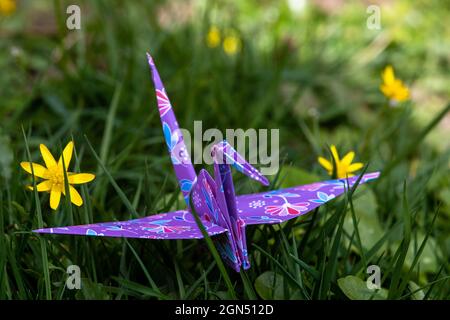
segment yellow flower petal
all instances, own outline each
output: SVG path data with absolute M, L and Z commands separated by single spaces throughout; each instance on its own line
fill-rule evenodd
M 382 78 L 384 83 L 388 85 L 394 82 L 395 80 L 395 76 L 393 68 L 389 65 L 390 66 L 386 66 L 382 74 Z
M 351 172 L 349 172 L 347 167 L 341 167 L 338 172 L 337 174 L 337 178 L 340 179 L 345 179 L 354 176 Z
M 352 163 L 355 156 L 355 152 L 353 151 L 348 152 L 342 159 L 339 159 L 339 155 L 337 149 L 335 145 L 331 145 L 330 148 L 332 155 L 334 163 L 333 163 L 322 157 L 318 158 L 319 163 L 327 170 L 328 174 L 334 178 L 341 179 L 345 179 L 345 178 L 354 176 L 351 172 L 361 169 L 364 165 L 361 163 Z
M 31 166 L 33 167 L 33 171 L 35 176 L 41 178 L 47 178 L 48 170 L 43 166 L 35 163 L 27 162 L 21 162 L 20 164 L 23 169 L 30 174 L 32 174 L 32 171 Z
M 347 172 L 353 172 L 359 170 L 364 166 L 363 163 L 354 163 L 350 165 L 349 165 L 347 169 Z
M 224 39 L 223 44 L 223 48 L 226 54 L 231 55 L 233 55 L 237 53 L 240 49 L 241 43 L 239 38 L 235 36 L 228 36 Z
M 409 99 L 409 90 L 403 83 L 400 79 L 396 79 L 392 66 L 387 66 L 384 70 L 382 74 L 383 84 L 380 85 L 380 89 L 383 94 L 392 101 L 397 102 L 401 102 Z
M 0 14 L 7 16 L 13 13 L 16 9 L 16 4 L 14 0 L 0 0 Z
M 59 205 L 61 196 L 61 192 L 60 188 L 52 188 L 50 194 L 50 207 L 54 210 L 56 210 Z
M 58 161 L 58 167 L 62 169 L 63 167 L 63 157 L 64 159 L 64 163 L 66 168 L 68 168 L 72 157 L 74 145 L 72 140 L 66 146 L 63 151 L 63 152 Z
M 49 168 L 55 166 L 56 166 L 56 162 L 53 156 L 49 150 L 44 144 L 40 144 L 40 150 L 45 163 L 48 169 Z
M 318 157 L 318 161 L 328 172 L 332 172 L 333 166 L 331 162 L 326 159 L 322 157 Z
M 36 188 L 38 192 L 50 191 L 52 187 L 52 185 L 51 181 L 47 180 L 42 182 L 38 184 L 37 184 Z M 34 190 L 33 186 L 28 186 L 28 189 L 33 190 Z
M 95 175 L 94 174 L 86 173 L 82 173 L 76 174 L 76 173 L 74 174 L 70 174 L 68 177 L 68 182 L 71 184 L 81 184 L 89 182 L 95 179 Z
M 392 91 L 391 86 L 388 86 L 384 84 L 382 84 L 381 86 L 380 84 L 380 89 L 383 94 L 387 97 L 390 98 L 392 95 Z
M 70 199 L 72 203 L 78 206 L 81 206 L 83 203 L 82 197 L 81 196 L 78 192 L 74 187 L 69 185 Z M 63 194 L 65 194 L 65 190 L 63 190 Z
M 211 27 L 207 35 L 206 40 L 208 47 L 213 48 L 219 46 L 221 39 L 221 37 L 219 29 L 217 27 L 213 26 L 214 27 Z
M 346 167 L 350 165 L 354 158 L 355 154 L 355 152 L 351 151 L 347 153 L 340 162 L 342 164 L 340 165 L 346 166 Z
M 393 96 L 394 99 L 400 102 L 404 101 L 408 99 L 409 99 L 409 89 L 405 86 L 402 83 L 399 88 L 396 90 L 394 95 Z
M 336 162 L 336 164 L 339 164 L 340 160 L 339 161 L 339 156 L 335 145 L 331 145 L 330 149 L 333 157 L 333 162 Z

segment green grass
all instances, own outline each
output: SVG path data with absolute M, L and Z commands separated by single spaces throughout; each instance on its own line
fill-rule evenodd
M 308 4 L 302 13 L 294 14 L 285 2 L 197 1 L 191 11 L 163 1 L 137 3 L 81 0 L 82 30 L 69 32 L 65 26 L 67 1 L 49 2 L 39 7 L 32 1 L 21 1 L 18 10 L 10 17 L 0 17 L 0 120 L 0 299 L 410 299 L 450 299 L 450 156 L 449 129 L 450 63 L 447 50 L 450 45 L 450 26 L 445 23 L 450 7 L 442 1 L 398 1 L 382 10 L 382 30 L 367 30 L 365 8 L 357 1 L 349 1 L 335 14 Z M 341 154 L 355 149 L 357 160 L 367 164 L 366 170 L 383 172 L 379 180 L 359 187 L 302 217 L 283 224 L 247 227 L 247 241 L 252 268 L 239 274 L 224 265 L 210 240 L 165 241 L 38 235 L 30 231 L 37 228 L 129 219 L 185 207 L 166 151 L 145 52 L 153 54 L 181 126 L 193 131 L 193 120 L 203 120 L 203 128 L 280 128 L 280 172 L 271 178 L 270 190 L 328 178 L 316 161 L 318 155 L 328 156 L 327 145 L 336 144 Z M 72 138 L 76 145 L 71 171 L 97 173 L 95 181 L 78 188 L 85 202 L 80 208 L 63 199 L 56 213 L 49 208 L 49 194 L 28 191 L 25 186 L 37 183 L 18 166 L 21 161 L 41 162 L 38 144 L 45 143 L 56 156 Z M 379 91 L 381 69 L 392 63 L 398 76 L 412 89 L 412 100 L 392 109 Z M 207 48 L 204 37 L 211 24 L 225 30 L 233 27 L 242 40 L 241 52 L 228 57 L 221 48 Z M 65 288 L 66 268 L 74 263 L 82 268 L 82 290 Z M 382 290 L 366 289 L 367 266 L 378 265 L 381 270 Z M 235 175 L 236 192 L 241 194 L 266 190 L 241 176 Z M 31 21 L 42 20 L 43 11 L 56 16 L 55 22 L 43 27 Z

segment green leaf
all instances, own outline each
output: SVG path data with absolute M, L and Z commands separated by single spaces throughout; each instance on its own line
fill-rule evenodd
M 283 292 L 284 284 L 284 279 L 281 275 L 276 273 L 272 271 L 266 271 L 258 277 L 255 281 L 255 289 L 262 299 L 268 300 L 271 299 L 284 299 L 284 290 Z
M 106 289 L 104 285 L 100 283 L 97 283 L 93 282 L 87 278 L 82 278 L 82 282 L 81 289 L 76 294 L 76 298 L 78 299 L 97 300 L 107 300 L 111 299 L 110 295 L 108 294 Z
M 221 300 L 228 300 L 233 299 L 231 295 L 230 295 L 228 291 L 218 291 L 213 294 L 218 297 Z
M 282 166 L 281 171 L 280 178 L 281 176 L 281 181 L 280 188 L 286 188 L 295 186 L 300 185 L 312 183 L 320 180 L 320 177 L 307 171 L 301 169 L 296 167 L 288 166 Z
M 411 281 L 409 281 L 408 286 L 410 292 L 412 292 L 411 297 L 414 300 L 423 300 L 425 296 L 424 292 L 420 288 L 415 282 Z
M 364 186 L 359 186 L 357 193 L 355 195 L 353 202 L 358 229 L 361 236 L 361 242 L 364 249 L 370 249 L 380 240 L 384 233 L 384 232 L 377 215 L 377 205 L 375 196 L 372 190 Z M 351 235 L 355 232 L 355 228 L 352 217 L 350 214 L 346 216 L 344 224 L 344 230 Z M 354 250 L 357 247 L 353 246 Z
M 383 288 L 376 290 L 368 288 L 366 282 L 355 276 L 350 275 L 343 278 L 337 280 L 338 285 L 347 297 L 352 300 L 385 300 L 387 297 L 387 290 Z
M 435 272 L 438 268 L 438 264 L 436 256 L 436 251 L 438 248 L 435 239 L 429 236 L 426 243 L 422 253 L 418 261 L 418 265 L 420 266 L 420 272 Z M 412 265 L 416 252 L 418 248 L 423 241 L 425 237 L 422 233 L 418 232 L 417 235 L 417 239 L 411 241 L 407 255 L 406 254 L 405 264 L 409 267 Z

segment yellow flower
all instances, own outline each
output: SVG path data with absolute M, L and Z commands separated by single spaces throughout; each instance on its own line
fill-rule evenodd
M 226 54 L 230 55 L 234 55 L 235 54 L 240 50 L 241 42 L 239 38 L 237 36 L 233 35 L 228 35 L 230 36 L 226 36 L 223 42 L 223 48 Z
M 353 172 L 357 171 L 363 167 L 363 164 L 358 162 L 356 163 L 352 163 L 356 152 L 351 151 L 346 154 L 341 160 L 334 144 L 330 148 L 333 158 L 331 162 L 326 159 L 322 157 L 318 157 L 318 161 L 328 172 L 328 174 L 334 178 L 340 179 L 349 177 L 354 176 Z
M 66 194 L 64 171 L 64 166 L 67 174 L 68 186 L 71 202 L 78 206 L 82 205 L 83 201 L 79 193 L 71 184 L 81 184 L 89 182 L 95 178 L 95 174 L 85 173 L 78 173 L 68 172 L 67 169 L 71 160 L 74 146 L 73 142 L 71 141 L 65 147 L 61 156 L 57 163 L 49 150 L 45 145 L 40 144 L 40 150 L 45 163 L 46 167 L 39 164 L 28 162 L 21 162 L 20 165 L 28 173 L 32 174 L 32 169 L 36 177 L 44 179 L 45 180 L 36 185 L 37 192 L 50 192 L 50 207 L 54 210 L 56 210 L 60 202 L 61 194 Z M 28 186 L 31 191 L 34 187 Z
M 406 87 L 400 79 L 396 79 L 392 66 L 388 66 L 383 70 L 382 77 L 383 82 L 380 86 L 380 89 L 385 96 L 395 103 L 404 101 L 409 99 L 410 95 L 408 87 Z
M 206 40 L 208 47 L 213 48 L 214 48 L 220 45 L 221 39 L 221 37 L 220 32 L 218 28 L 214 26 L 212 26 L 209 30 L 207 36 L 206 35 Z
M 9 15 L 13 13 L 16 9 L 16 4 L 14 0 L 0 0 L 0 14 L 5 15 Z

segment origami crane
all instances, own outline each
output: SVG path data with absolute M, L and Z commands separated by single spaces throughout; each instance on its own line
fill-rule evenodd
M 223 259 L 237 272 L 250 267 L 245 234 L 246 226 L 258 224 L 277 224 L 302 215 L 333 199 L 355 184 L 360 177 L 356 176 L 346 179 L 331 180 L 266 192 L 236 196 L 231 172 L 233 168 L 251 178 L 266 186 L 270 183 L 263 175 L 234 150 L 228 142 L 223 141 L 213 146 L 211 152 L 214 163 L 214 178 L 203 168 L 197 175 L 192 163 L 171 104 L 151 56 L 147 54 L 148 61 L 151 70 L 163 132 L 178 182 L 187 205 L 187 209 L 177 211 L 153 215 L 142 218 L 125 221 L 40 229 L 33 231 L 40 233 L 153 239 L 184 239 L 203 238 L 203 235 L 191 211 L 191 202 L 206 231 L 212 238 Z M 378 178 L 379 171 L 362 175 L 359 184 Z

